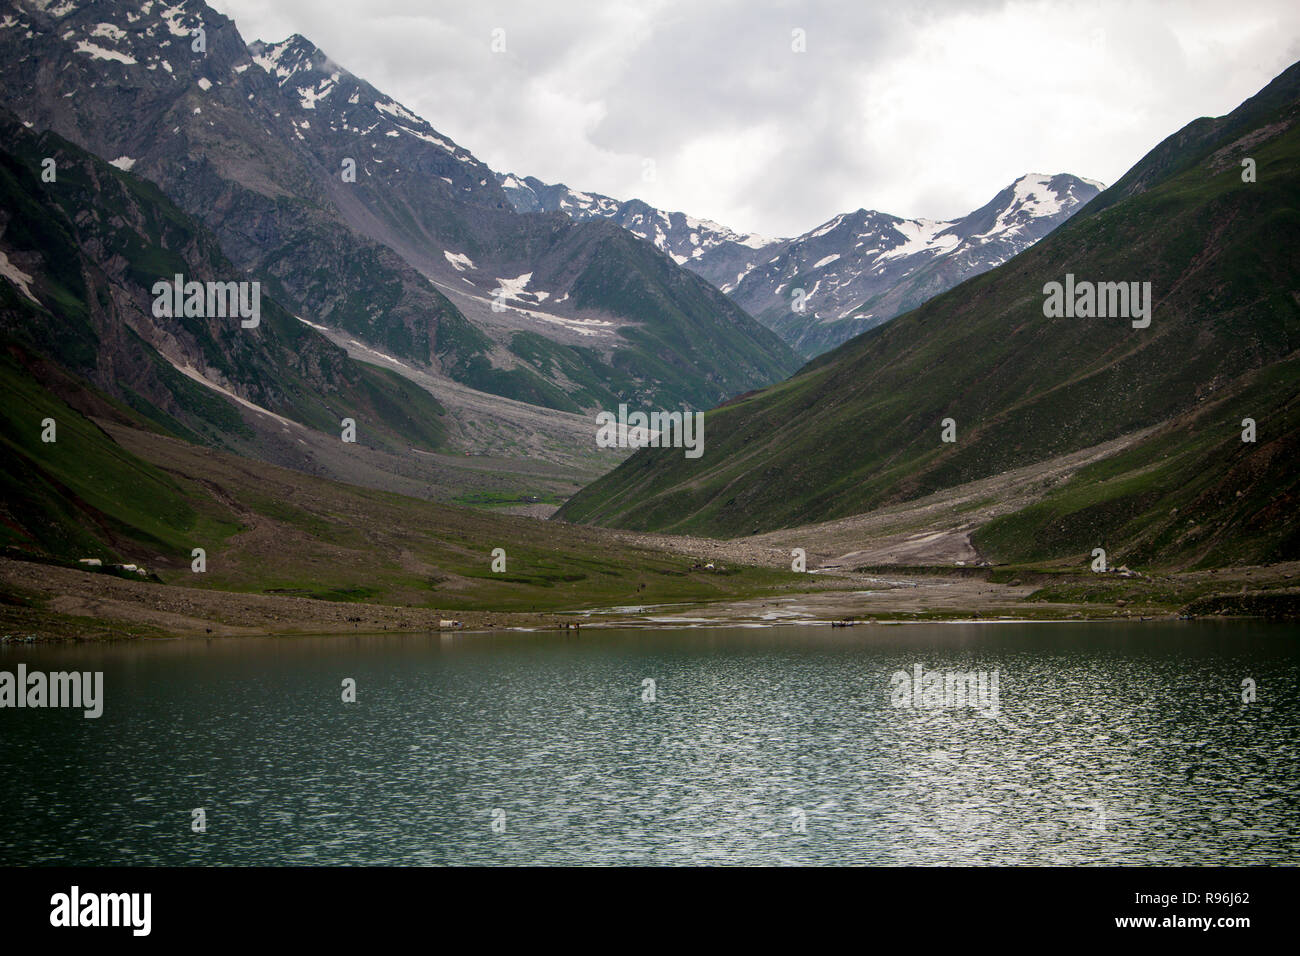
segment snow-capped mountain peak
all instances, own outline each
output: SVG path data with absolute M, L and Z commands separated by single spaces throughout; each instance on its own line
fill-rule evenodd
M 668 254 L 679 264 L 692 269 L 717 286 L 723 287 L 728 279 L 735 280 L 737 269 L 745 269 L 744 260 L 755 260 L 762 251 L 782 242 L 753 233 L 739 233 L 711 220 L 695 218 L 684 213 L 659 210 L 638 199 L 622 201 L 598 194 L 578 191 L 561 184 L 547 184 L 531 176 L 523 177 L 507 173 L 497 173 L 496 178 L 517 212 L 562 212 L 574 220 L 609 219 Z
M 1031 173 L 1019 177 L 980 209 L 955 220 L 905 218 L 866 208 L 839 214 L 793 239 L 771 239 L 753 234 L 742 234 L 713 222 L 654 208 L 639 200 L 622 201 L 514 175 L 497 173 L 498 182 L 518 212 L 562 212 L 574 219 L 608 218 L 651 243 L 714 284 L 806 355 L 814 355 L 899 314 L 967 278 L 1000 264 L 1044 236 L 1104 188 L 1100 183 L 1066 174 L 1050 175 Z M 804 311 L 794 310 L 795 292 Z
M 1020 177 L 981 208 L 957 220 L 905 219 L 865 208 L 835 217 L 806 234 L 784 243 L 765 263 L 745 273 L 726 293 L 806 355 L 814 355 L 917 306 L 971 276 L 1001 264 L 1051 231 L 1100 191 L 1100 184 L 1067 174 L 1045 175 L 1032 173 Z M 802 313 L 792 308 L 795 290 L 801 290 Z

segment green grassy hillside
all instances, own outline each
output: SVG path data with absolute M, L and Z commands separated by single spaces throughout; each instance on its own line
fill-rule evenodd
M 1085 473 L 1032 514 L 1009 517 L 976 538 L 996 556 L 1064 557 L 1102 541 L 1159 562 L 1269 560 L 1296 555 L 1293 483 L 1286 474 L 1295 441 L 1293 354 L 1300 343 L 1300 64 L 1224 120 L 1200 120 L 1162 145 L 1115 186 L 1050 236 L 1017 257 L 809 364 L 791 380 L 707 415 L 705 455 L 695 462 L 672 450 L 643 450 L 569 501 L 558 517 L 622 527 L 738 535 L 853 514 L 1087 447 L 1143 428 L 1171 423 L 1123 457 Z M 1136 329 L 1124 318 L 1045 318 L 1043 286 L 1068 274 L 1087 281 L 1151 281 L 1155 314 L 1149 328 Z M 1241 418 L 1258 420 L 1259 442 L 1241 443 Z M 1257 163 L 1257 182 L 1242 182 L 1240 160 L 1247 155 Z M 955 419 L 957 442 L 941 442 L 941 421 Z M 1193 517 L 1169 518 L 1171 508 L 1193 508 Z
M 39 385 L 12 355 L 0 356 L 0 450 L 7 464 L 0 472 L 0 553 L 75 566 L 80 557 L 141 564 L 165 583 L 227 591 L 421 607 L 525 612 L 749 597 L 776 584 L 797 582 L 794 574 L 752 567 L 703 569 L 683 555 L 626 544 L 594 530 L 472 509 L 444 506 L 313 477 L 212 450 L 144 428 L 129 409 L 69 379 L 62 382 L 71 403 Z M 206 550 L 207 572 L 191 571 L 191 550 Z M 56 442 L 41 441 L 42 421 L 56 420 Z M 492 554 L 497 547 L 506 551 L 505 571 L 493 571 Z
M 358 362 L 287 312 L 263 288 L 259 326 L 243 330 L 237 318 L 153 317 L 153 284 L 178 273 L 200 281 L 245 279 L 222 254 L 213 237 L 147 182 L 121 171 L 56 136 L 29 132 L 11 115 L 0 113 L 5 142 L 0 151 L 0 203 L 4 206 L 2 246 L 31 278 L 34 301 L 8 281 L 0 282 L 0 341 L 18 346 L 90 382 L 173 434 L 216 444 L 249 432 L 234 402 L 179 372 L 160 350 L 164 342 L 172 358 L 203 370 L 206 378 L 275 413 L 322 431 L 337 433 L 343 416 L 359 421 L 359 442 L 396 450 L 412 446 L 433 450 L 445 445 L 444 410 L 431 395 L 393 373 Z M 56 161 L 56 181 L 44 182 L 40 175 L 45 157 Z M 27 363 L 38 374 L 42 365 Z

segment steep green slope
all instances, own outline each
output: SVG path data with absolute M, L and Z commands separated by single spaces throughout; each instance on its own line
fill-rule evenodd
M 1084 469 L 1035 505 L 991 522 L 977 531 L 973 541 L 981 551 L 1001 561 L 1036 562 L 1106 548 L 1113 564 L 1154 565 L 1176 563 L 1199 568 L 1292 559 L 1300 554 L 1300 526 L 1295 519 L 1300 497 L 1300 357 L 1295 356 L 1242 378 L 1135 446 Z M 1244 418 L 1254 418 L 1260 431 L 1254 444 L 1242 441 L 1240 424 Z
M 124 450 L 87 416 L 54 393 L 38 384 L 20 361 L 20 348 L 0 356 L 0 446 L 6 463 L 0 474 L 0 544 L 25 552 L 75 559 L 83 555 L 117 559 L 169 551 L 178 555 L 188 553 L 193 540 L 222 541 L 239 528 L 234 516 L 216 505 L 196 481 L 170 476 Z M 59 390 L 73 392 L 76 405 L 123 422 L 133 421 L 131 414 L 102 395 L 59 376 Z M 45 422 L 54 421 L 53 442 L 44 442 Z
M 1142 542 L 1151 560 L 1216 560 L 1185 526 L 1155 529 L 1154 511 L 1190 492 L 1189 475 L 1201 480 L 1198 513 L 1206 519 L 1238 473 L 1267 475 L 1283 496 L 1291 485 L 1278 455 L 1293 441 L 1291 356 L 1300 343 L 1300 136 L 1298 128 L 1299 64 L 1223 120 L 1200 120 L 1159 147 L 1125 178 L 1046 239 L 1014 259 L 809 364 L 790 381 L 708 415 L 704 458 L 692 462 L 673 450 L 643 450 L 569 501 L 558 517 L 626 527 L 735 535 L 851 514 L 1049 458 L 1175 418 L 1181 424 L 1146 441 L 1113 468 L 1148 476 L 1144 495 L 1120 494 L 1096 472 L 1078 479 L 1115 506 L 1090 508 L 1071 533 L 1057 537 L 1043 530 L 1030 545 L 1011 521 L 987 530 L 986 543 L 995 554 L 1068 555 L 1105 537 L 1116 545 Z M 1090 282 L 1152 282 L 1154 312 L 1150 328 L 1134 328 L 1126 318 L 1045 318 L 1043 286 L 1069 274 Z M 1222 556 L 1264 558 L 1294 555 L 1295 538 L 1259 487 L 1233 499 L 1206 540 L 1234 544 Z M 1250 446 L 1239 441 L 1243 406 L 1259 421 L 1260 441 Z M 1243 182 L 1240 159 L 1249 156 L 1257 163 L 1257 182 Z M 941 421 L 955 419 L 957 442 L 941 442 Z
M 58 373 L 55 390 L 38 384 L 24 365 L 21 347 L 0 355 L 0 456 L 0 554 L 74 566 L 82 556 L 109 562 L 142 563 L 153 577 L 184 587 L 419 607 L 527 611 L 748 597 L 791 576 L 764 568 L 702 569 L 682 555 L 634 546 L 580 527 L 563 528 L 538 520 L 441 505 L 305 475 L 143 430 L 138 417 L 103 393 Z M 207 572 L 191 573 L 191 549 L 206 549 Z M 492 571 L 492 551 L 506 548 L 507 572 Z M 42 441 L 44 420 L 56 421 L 55 442 Z M 0 605 L 24 599 L 0 589 Z M 158 600 L 184 602 L 184 596 L 157 595 Z
M 674 264 L 666 255 L 614 224 L 604 221 L 573 225 L 575 257 L 582 266 L 570 293 L 576 306 L 613 314 L 628 322 L 618 330 L 630 346 L 612 354 L 611 365 L 631 378 L 637 391 L 619 394 L 653 407 L 666 408 L 683 403 L 699 410 L 751 389 L 755 383 L 776 381 L 791 373 L 799 363 L 793 352 L 771 331 L 760 325 L 706 281 Z
M 187 279 L 229 281 L 245 279 L 224 257 L 213 238 L 151 185 L 113 167 L 51 133 L 34 134 L 0 110 L 0 131 L 6 140 L 0 158 L 0 246 L 17 269 L 31 277 L 29 297 L 11 281 L 0 281 L 0 335 L 101 388 L 173 434 L 217 444 L 250 433 L 235 402 L 179 371 L 177 365 L 199 370 L 204 377 L 246 400 L 309 427 L 337 433 L 343 416 L 366 424 L 358 432 L 359 442 L 399 450 L 412 445 L 432 450 L 444 444 L 443 408 L 426 392 L 391 372 L 357 362 L 262 293 L 259 325 L 245 330 L 237 317 L 154 317 L 152 286 L 179 273 Z M 46 183 L 40 176 L 46 158 L 55 161 L 56 179 Z

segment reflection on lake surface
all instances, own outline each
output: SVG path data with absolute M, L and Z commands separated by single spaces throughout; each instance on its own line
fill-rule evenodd
M 0 670 L 103 670 L 105 704 L 99 720 L 68 710 L 0 710 L 0 864 L 280 864 L 699 863 L 958 864 L 1031 863 L 1222 864 L 1300 862 L 1299 626 L 1201 622 L 1150 624 L 1033 624 L 582 631 L 581 637 L 524 633 L 267 639 L 0 648 Z M 923 669 L 998 672 L 997 714 L 966 707 L 895 707 L 890 675 Z M 343 678 L 356 679 L 357 703 L 341 702 Z M 205 808 L 207 833 L 190 832 L 194 808 Z M 1257 701 L 1242 703 L 1244 678 L 1257 682 Z

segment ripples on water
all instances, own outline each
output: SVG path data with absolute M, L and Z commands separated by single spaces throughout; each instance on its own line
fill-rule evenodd
M 0 669 L 104 670 L 105 715 L 89 721 L 78 711 L 0 710 L 0 864 L 487 864 L 492 863 L 1223 864 L 1300 861 L 1300 774 L 1296 763 L 1300 627 L 1197 623 L 587 631 L 580 638 L 535 634 L 273 639 L 0 649 Z M 890 675 L 919 663 L 928 669 L 1000 671 L 1000 713 L 992 718 L 968 709 L 913 710 L 891 706 Z M 208 832 L 190 833 L 191 809 L 206 808 Z M 339 700 L 344 677 L 357 680 L 358 704 Z M 1257 702 L 1240 700 L 1245 676 L 1258 682 Z M 657 702 L 642 702 L 644 678 L 656 681 Z M 492 832 L 493 810 L 504 810 L 505 832 Z

